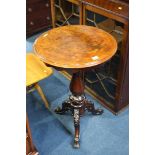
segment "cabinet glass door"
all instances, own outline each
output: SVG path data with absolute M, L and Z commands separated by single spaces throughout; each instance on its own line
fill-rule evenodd
M 65 0 L 67 1 L 61 0 L 55 0 L 55 5 L 54 3 L 55 9 L 55 26 L 57 27 L 67 25 L 79 24 L 80 22 L 79 18 L 80 14 L 79 1 Z
M 103 100 L 108 104 L 111 106 L 114 106 L 115 104 L 115 97 L 117 88 L 118 80 L 118 72 L 120 61 L 120 55 L 122 48 L 123 32 L 124 24 L 109 18 L 103 16 L 98 14 L 91 11 L 85 10 L 85 24 L 90 26 L 94 26 L 104 30 L 112 35 L 116 40 L 118 44 L 118 49 L 116 54 L 112 58 L 112 59 L 107 62 L 99 67 L 100 68 L 93 69 L 89 71 L 85 72 L 85 80 L 86 84 L 91 90 L 99 99 Z

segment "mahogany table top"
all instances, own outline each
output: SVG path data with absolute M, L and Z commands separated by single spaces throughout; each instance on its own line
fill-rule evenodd
M 115 53 L 117 49 L 117 43 L 115 39 L 108 33 L 100 29 L 91 26 L 81 25 L 73 25 L 69 26 L 65 26 L 57 28 L 55 28 L 44 33 L 36 39 L 36 40 L 33 47 L 35 53 L 41 60 L 50 65 L 62 68 L 73 68 L 77 69 L 90 67 L 98 65 L 105 62 L 111 58 Z

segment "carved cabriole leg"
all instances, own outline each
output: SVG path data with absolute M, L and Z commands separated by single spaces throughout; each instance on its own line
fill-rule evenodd
M 95 109 L 94 105 L 91 101 L 85 100 L 84 107 L 85 105 L 85 110 L 87 110 L 87 111 L 92 113 L 94 115 L 100 115 L 104 112 L 103 111 L 102 109 Z
M 62 103 L 62 108 L 58 107 L 55 109 L 55 112 L 58 114 L 64 115 L 67 111 L 72 111 L 72 108 L 69 100 Z
M 83 73 L 81 71 L 77 70 L 76 69 L 73 73 L 70 85 L 70 90 L 72 93 L 67 101 L 63 102 L 62 107 L 62 108 L 59 107 L 54 111 L 58 114 L 64 114 L 68 111 L 71 111 L 74 118 L 75 135 L 74 140 L 74 146 L 75 148 L 79 148 L 80 146 L 79 142 L 80 132 L 80 116 L 82 116 L 86 109 L 94 115 L 99 115 L 103 113 L 103 110 L 99 109 L 95 109 L 94 104 L 87 100 L 84 95 L 84 80 L 82 78 Z
M 79 148 L 80 146 L 79 142 L 80 134 L 80 118 L 79 109 L 74 109 L 74 115 L 73 113 L 74 119 L 74 123 L 75 131 L 74 142 L 74 146 L 75 148 Z

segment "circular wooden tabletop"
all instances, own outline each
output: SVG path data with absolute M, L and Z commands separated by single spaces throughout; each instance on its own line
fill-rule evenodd
M 117 43 L 115 39 L 108 33 L 100 29 L 91 26 L 79 25 L 73 25 L 71 26 L 65 26 L 57 28 L 55 28 L 44 33 L 36 39 L 36 40 L 33 47 L 35 53 L 41 60 L 50 65 L 62 68 L 75 68 L 77 69 L 90 67 L 98 65 L 110 59 L 115 53 L 117 49 Z

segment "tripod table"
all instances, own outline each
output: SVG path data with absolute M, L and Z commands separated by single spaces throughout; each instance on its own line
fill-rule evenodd
M 36 55 L 44 62 L 49 65 L 65 69 L 72 69 L 72 78 L 70 84 L 70 90 L 72 94 L 70 95 L 68 100 L 62 103 L 62 108 L 59 107 L 54 111 L 59 114 L 64 114 L 68 111 L 71 111 L 74 118 L 75 135 L 74 140 L 74 147 L 79 149 L 80 143 L 79 145 L 80 127 L 80 117 L 86 110 L 90 112 L 94 115 L 99 115 L 103 113 L 103 110 L 99 109 L 95 109 L 94 104 L 90 101 L 87 100 L 84 94 L 84 83 L 81 75 L 85 69 L 90 69 L 104 63 L 110 59 L 116 52 L 117 48 L 117 43 L 115 39 L 108 33 L 100 29 L 94 27 L 83 25 L 71 25 L 69 26 L 64 26 L 50 30 L 44 33 L 37 38 L 34 44 L 33 48 Z

